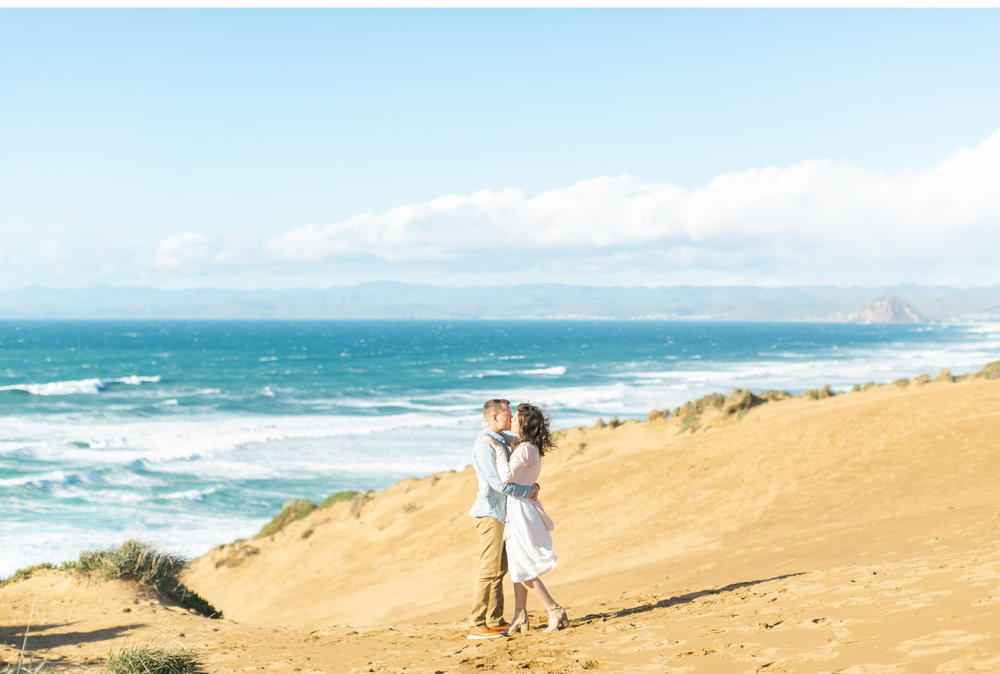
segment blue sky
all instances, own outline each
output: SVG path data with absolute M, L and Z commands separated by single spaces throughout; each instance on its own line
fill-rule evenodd
M 550 282 L 626 285 L 828 283 L 842 285 L 912 282 L 975 285 L 999 283 L 1000 198 L 1000 10 L 22 10 L 0 9 L 0 287 L 118 285 L 254 287 L 327 286 L 382 279 L 471 284 Z M 505 273 L 486 273 L 484 261 L 500 255 Z

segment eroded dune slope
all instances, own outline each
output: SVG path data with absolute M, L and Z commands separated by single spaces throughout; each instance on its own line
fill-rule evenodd
M 997 671 L 1000 661 L 1000 381 L 977 380 L 882 387 L 818 401 L 798 398 L 756 406 L 740 418 L 704 418 L 700 430 L 683 432 L 678 421 L 630 422 L 615 428 L 570 430 L 561 436 L 559 450 L 543 460 L 542 499 L 557 525 L 554 535 L 560 565 L 545 579 L 574 622 L 569 630 L 487 642 L 468 642 L 462 637 L 476 555 L 472 523 L 467 513 L 476 485 L 471 469 L 403 482 L 387 490 L 316 511 L 270 537 L 226 545 L 193 562 L 184 581 L 225 613 L 225 620 L 211 621 L 151 601 L 120 607 L 124 599 L 100 598 L 111 610 L 98 622 L 92 588 L 44 574 L 0 589 L 5 644 L 12 644 L 36 583 L 68 584 L 36 594 L 35 615 L 53 636 L 67 631 L 90 636 L 55 639 L 35 653 L 81 663 L 107 653 L 110 642 L 165 636 L 202 650 L 212 672 L 255 667 L 307 671 L 471 671 L 479 669 L 555 671 L 856 672 Z

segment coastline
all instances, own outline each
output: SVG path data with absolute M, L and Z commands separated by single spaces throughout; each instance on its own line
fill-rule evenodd
M 472 544 L 466 514 L 472 471 L 438 473 L 313 511 L 270 536 L 221 546 L 192 563 L 184 582 L 225 612 L 225 620 L 207 621 L 122 580 L 89 587 L 58 571 L 43 571 L 0 588 L 2 662 L 9 662 L 33 601 L 38 607 L 29 652 L 84 670 L 95 665 L 113 639 L 139 641 L 162 634 L 204 653 L 213 671 L 239 671 L 256 663 L 319 672 L 334 662 L 348 671 L 474 671 L 477 665 L 556 672 L 589 669 L 652 671 L 691 666 L 724 672 L 768 665 L 763 671 L 794 671 L 796 661 L 842 671 L 902 671 L 948 664 L 973 671 L 1000 662 L 995 609 L 1000 600 L 998 518 L 989 481 L 999 459 L 989 441 L 1000 433 L 1000 381 L 969 376 L 966 381 L 891 384 L 821 399 L 791 398 L 725 413 L 725 407 L 703 410 L 697 429 L 676 418 L 563 431 L 559 449 L 543 467 L 543 500 L 558 525 L 554 533 L 560 564 L 545 581 L 570 610 L 571 630 L 477 645 L 460 638 Z M 89 631 L 106 636 L 89 640 L 59 634 Z

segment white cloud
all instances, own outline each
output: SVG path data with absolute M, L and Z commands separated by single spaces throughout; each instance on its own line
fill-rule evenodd
M 163 270 L 179 270 L 198 266 L 206 261 L 209 255 L 209 246 L 212 241 L 209 237 L 193 232 L 186 233 L 164 239 L 155 247 L 153 262 L 156 267 Z
M 827 159 L 807 160 L 783 167 L 765 167 L 724 174 L 695 189 L 645 181 L 635 176 L 599 177 L 530 195 L 518 188 L 446 195 L 418 204 L 403 205 L 380 213 L 362 213 L 324 226 L 305 225 L 268 238 L 246 234 L 188 232 L 163 239 L 152 245 L 115 244 L 83 236 L 77 241 L 27 240 L 0 248 L 0 286 L 17 286 L 29 281 L 76 285 L 98 282 L 127 283 L 278 286 L 315 285 L 382 279 L 438 283 L 485 283 L 554 282 L 608 284 L 867 284 L 911 282 L 977 285 L 1000 283 L 1000 268 L 994 260 L 1000 241 L 1000 130 L 975 147 L 960 149 L 931 168 L 889 174 Z M 40 277 L 37 259 L 49 262 Z
M 44 261 L 50 264 L 61 263 L 70 259 L 71 255 L 60 242 L 51 239 L 43 242 L 38 248 L 38 253 Z
M 1000 242 L 1000 130 L 974 148 L 963 148 L 932 168 L 892 175 L 826 159 L 804 161 L 785 167 L 756 168 L 718 176 L 703 187 L 689 191 L 667 183 L 649 183 L 629 175 L 596 178 L 531 196 L 515 189 L 443 196 L 426 203 L 401 206 L 379 214 L 361 214 L 325 226 L 307 225 L 269 239 L 264 246 L 266 253 L 287 261 L 317 261 L 370 257 L 392 262 L 421 260 L 448 261 L 457 266 L 499 249 L 514 258 L 519 250 L 541 254 L 553 268 L 589 257 L 604 257 L 615 251 L 631 251 L 634 264 L 666 263 L 689 268 L 700 266 L 746 275 L 778 264 L 804 273 L 822 266 L 842 269 L 879 265 L 897 270 L 939 263 L 947 256 L 987 264 Z M 766 279 L 782 275 L 769 270 Z

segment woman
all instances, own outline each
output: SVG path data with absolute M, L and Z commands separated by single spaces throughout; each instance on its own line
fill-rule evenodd
M 529 626 L 526 608 L 527 595 L 529 591 L 548 609 L 549 621 L 545 631 L 554 631 L 569 623 L 566 612 L 551 596 L 538 576 L 556 567 L 556 556 L 552 550 L 552 539 L 549 531 L 555 527 L 538 500 L 508 498 L 505 536 L 509 575 L 514 583 L 515 605 L 514 616 L 506 632 L 527 632 Z M 501 480 L 529 486 L 537 482 L 541 466 L 541 456 L 554 447 L 549 430 L 549 421 L 541 409 L 529 403 L 520 403 L 515 419 L 516 446 L 508 459 L 505 449 L 493 440 L 489 440 L 494 449 L 498 473 Z

